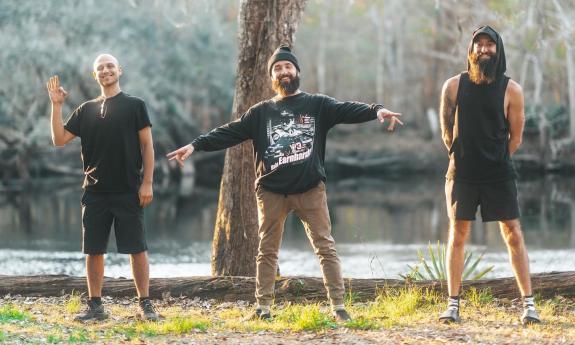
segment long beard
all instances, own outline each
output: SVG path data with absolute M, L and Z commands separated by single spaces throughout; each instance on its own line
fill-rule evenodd
M 298 90 L 300 85 L 300 79 L 298 74 L 294 77 L 288 76 L 289 80 L 288 82 L 284 82 L 280 81 L 285 77 L 283 75 L 277 79 L 272 80 L 272 87 L 273 91 L 280 95 L 284 97 L 292 94 Z
M 470 67 L 469 72 L 469 77 L 472 82 L 476 84 L 488 84 L 492 82 L 496 79 L 497 58 L 494 54 L 488 59 L 479 59 L 479 55 L 475 53 L 470 53 L 468 58 Z

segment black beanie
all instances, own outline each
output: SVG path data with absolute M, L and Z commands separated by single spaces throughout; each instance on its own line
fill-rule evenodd
M 280 45 L 274 52 L 271 56 L 268 61 L 268 70 L 270 77 L 271 75 L 272 67 L 276 62 L 281 61 L 290 61 L 296 68 L 299 73 L 300 69 L 296 56 L 292 53 L 290 48 L 286 45 Z

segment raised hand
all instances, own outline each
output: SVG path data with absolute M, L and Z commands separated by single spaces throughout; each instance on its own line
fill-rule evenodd
M 60 86 L 59 78 L 56 74 L 56 76 L 52 76 L 49 80 L 47 84 L 47 88 L 51 102 L 54 104 L 62 104 L 65 100 L 68 94 L 62 86 Z
M 390 123 L 387 128 L 388 131 L 394 131 L 396 124 L 404 125 L 403 124 L 403 122 L 398 118 L 402 116 L 402 114 L 400 113 L 396 113 L 384 108 L 383 108 L 378 111 L 377 116 L 378 120 L 383 124 L 384 123 L 386 119 L 390 119 Z
M 194 147 L 190 144 L 187 145 L 182 147 L 176 150 L 171 152 L 166 155 L 170 161 L 175 159 L 182 168 L 184 164 L 184 162 L 194 151 Z

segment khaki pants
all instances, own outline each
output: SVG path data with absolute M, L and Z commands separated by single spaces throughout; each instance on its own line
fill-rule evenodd
M 279 194 L 268 191 L 261 187 L 256 191 L 258 207 L 259 243 L 257 259 L 256 288 L 255 298 L 260 306 L 270 306 L 273 298 L 277 266 L 278 254 L 281 243 L 286 217 L 292 211 L 299 217 L 303 224 L 307 235 L 320 262 L 324 283 L 332 306 L 343 305 L 344 287 L 340 262 L 335 247 L 335 242 L 331 235 L 331 224 L 328 211 L 325 184 L 321 181 L 319 185 L 304 193 L 288 195 Z

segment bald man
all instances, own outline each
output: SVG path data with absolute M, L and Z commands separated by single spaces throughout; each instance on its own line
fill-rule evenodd
M 103 320 L 109 317 L 102 304 L 101 295 L 104 272 L 104 257 L 112 224 L 114 228 L 118 252 L 129 254 L 141 312 L 139 316 L 146 320 L 158 320 L 158 315 L 149 299 L 149 268 L 142 209 L 151 202 L 153 197 L 153 179 L 154 153 L 150 121 L 145 101 L 122 92 L 119 81 L 123 71 L 116 58 L 109 54 L 101 54 L 94 61 L 92 75 L 100 87 L 101 93 L 97 98 L 85 102 L 73 111 L 64 126 L 62 119 L 62 106 L 68 94 L 60 84 L 58 76 L 51 77 L 47 84 L 51 105 L 51 133 L 54 146 L 61 147 L 72 141 L 76 137 L 80 137 L 82 158 L 85 176 L 83 184 L 84 193 L 82 197 L 83 251 L 86 255 L 87 284 L 89 297 L 86 310 L 75 317 L 77 321 Z

